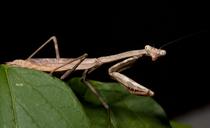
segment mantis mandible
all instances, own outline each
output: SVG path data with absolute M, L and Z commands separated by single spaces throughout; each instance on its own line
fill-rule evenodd
M 153 96 L 154 92 L 147 88 L 141 85 L 125 75 L 120 73 L 122 71 L 130 67 L 130 65 L 140 58 L 145 55 L 150 56 L 153 61 L 157 60 L 160 56 L 162 56 L 166 55 L 166 51 L 161 49 L 158 49 L 148 45 L 146 45 L 144 49 L 138 50 L 133 50 L 113 55 L 108 56 L 104 56 L 96 58 L 87 58 L 87 54 L 86 53 L 81 56 L 77 58 L 60 58 L 59 50 L 56 36 L 52 36 L 42 45 L 25 60 L 21 59 L 17 59 L 13 61 L 9 62 L 6 62 L 6 64 L 12 66 L 28 68 L 52 73 L 57 72 L 66 71 L 61 77 L 61 79 L 65 79 L 70 73 L 76 70 L 84 70 L 82 77 L 82 80 L 91 90 L 98 98 L 102 104 L 106 109 L 110 109 L 108 105 L 105 101 L 95 89 L 91 84 L 91 83 L 86 80 L 86 76 L 97 68 L 104 64 L 116 61 L 123 60 L 112 66 L 108 69 L 108 73 L 111 77 L 112 78 L 120 83 L 131 93 L 136 95 L 149 96 Z M 44 46 L 48 44 L 49 42 L 53 42 L 54 43 L 56 58 L 32 58 L 37 52 L 41 50 Z

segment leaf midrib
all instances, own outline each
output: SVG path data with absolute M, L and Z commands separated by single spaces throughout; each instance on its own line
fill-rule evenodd
M 12 110 L 13 115 L 14 119 L 13 121 L 14 121 L 15 128 L 18 128 L 17 117 L 16 105 L 15 100 L 16 99 L 12 92 L 13 92 L 10 82 L 9 83 L 8 77 L 7 68 L 4 68 L 5 73 L 6 77 L 6 81 L 8 85 L 9 93 L 11 98 Z

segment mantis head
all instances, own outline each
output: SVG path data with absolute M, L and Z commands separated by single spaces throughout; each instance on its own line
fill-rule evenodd
M 166 51 L 161 49 L 158 49 L 149 45 L 146 45 L 145 48 L 146 54 L 152 58 L 152 61 L 158 60 L 156 59 L 159 58 L 161 56 L 162 56 L 166 55 Z

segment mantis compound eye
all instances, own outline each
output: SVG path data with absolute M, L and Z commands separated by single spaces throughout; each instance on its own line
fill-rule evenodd
M 164 50 L 160 50 L 159 54 L 162 56 L 166 55 L 166 51 Z
M 144 48 L 147 50 L 151 49 L 150 48 L 149 44 L 148 46 L 147 44 Z
M 145 48 L 145 50 L 149 50 L 151 47 L 152 46 L 146 45 Z

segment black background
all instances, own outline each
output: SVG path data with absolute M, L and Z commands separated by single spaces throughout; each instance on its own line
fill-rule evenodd
M 135 2 L 101 3 L 89 2 L 78 3 L 74 2 L 64 3 L 59 2 L 41 3 L 14 3 L 2 4 L 1 13 L 1 30 L 0 63 L 19 58 L 25 59 L 37 48 L 52 35 L 55 35 L 58 39 L 60 49 L 62 57 L 76 57 L 86 52 L 91 57 L 96 57 L 113 54 L 129 50 L 138 49 L 142 49 L 147 44 L 158 47 L 168 42 L 193 33 L 202 32 L 176 42 L 165 47 L 163 49 L 167 50 L 167 55 L 154 62 L 148 57 L 141 59 L 130 69 L 123 72 L 138 82 L 152 89 L 156 94 L 154 97 L 157 101 L 163 107 L 170 118 L 183 114 L 210 103 L 209 96 L 209 52 L 208 48 L 209 38 L 209 16 L 207 3 L 197 2 L 192 2 L 186 3 L 175 1 L 167 2 L 159 1 L 153 2 L 149 1 L 147 2 Z M 89 78 L 105 81 L 112 81 L 108 76 L 107 69 L 111 64 L 103 66 L 92 74 Z M 54 57 L 54 51 L 51 44 L 35 57 Z

